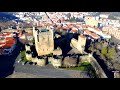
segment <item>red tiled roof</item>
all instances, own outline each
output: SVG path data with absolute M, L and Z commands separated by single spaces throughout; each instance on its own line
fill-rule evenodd
M 14 40 L 14 38 L 12 37 L 6 37 L 6 40 Z
M 99 36 L 97 34 L 93 33 L 88 30 L 85 30 L 86 33 L 94 37 L 98 37 L 99 39 Z
M 63 29 L 71 29 L 67 26 L 63 26 Z
M 93 33 L 90 34 L 94 37 L 99 37 L 97 34 Z
M 89 26 L 91 28 L 99 32 L 100 32 L 102 31 L 98 28 L 93 27 Z
M 95 30 L 100 32 L 101 30 L 98 28 L 95 29 Z
M 72 25 L 67 26 L 70 28 L 71 28 L 75 27 Z
M 71 32 L 77 33 L 77 30 L 72 29 Z
M 86 30 L 84 31 L 88 34 L 90 34 L 92 33 L 88 30 Z
M 81 38 L 85 38 L 85 36 L 81 35 L 80 36 Z
M 6 37 L 6 41 L 4 43 L 0 43 L 0 48 L 10 48 L 14 43 L 15 45 L 15 41 L 13 37 Z
M 77 25 L 74 27 L 79 28 L 81 27 L 81 25 Z

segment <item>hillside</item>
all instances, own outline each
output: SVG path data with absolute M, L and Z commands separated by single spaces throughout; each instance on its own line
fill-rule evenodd
M 10 12 L 0 12 L 0 22 L 4 22 L 12 20 L 18 19 L 15 15 L 14 17 L 14 13 Z

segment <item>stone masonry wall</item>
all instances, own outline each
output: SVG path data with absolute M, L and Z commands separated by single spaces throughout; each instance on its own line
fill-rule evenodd
M 82 63 L 83 62 L 85 61 L 83 60 L 90 62 L 94 69 L 95 69 L 96 73 L 97 74 L 99 78 L 107 78 L 106 74 L 105 73 L 101 67 L 96 60 L 90 53 L 89 55 L 83 56 L 81 56 Z

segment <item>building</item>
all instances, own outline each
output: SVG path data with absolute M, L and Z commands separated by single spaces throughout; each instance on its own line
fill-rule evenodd
M 98 21 L 94 19 L 96 18 L 89 16 L 87 16 L 86 18 L 85 16 L 85 21 L 86 25 L 94 27 L 94 26 L 97 27 L 98 27 Z
M 95 33 L 96 34 L 100 36 L 105 39 L 111 39 L 111 35 L 103 33 L 102 30 L 98 29 L 99 28 L 88 27 L 88 30 Z
M 15 42 L 15 39 L 11 36 L 9 35 L 11 34 L 6 34 L 8 33 L 1 35 L 5 37 L 1 37 L 0 40 L 0 48 L 4 49 L 7 48 L 11 48 L 13 44 L 14 46 Z
M 117 39 L 120 40 L 120 30 L 108 30 L 108 34 L 109 34 L 113 36 Z
M 78 40 L 77 40 L 73 38 L 71 41 L 71 47 L 73 47 L 77 49 L 79 50 L 77 51 L 81 51 L 79 52 L 83 54 L 84 52 L 85 47 L 86 43 L 86 37 L 82 35 L 79 35 L 78 38 Z
M 85 30 L 84 33 L 84 35 L 87 35 L 95 39 L 99 39 L 101 37 L 96 34 L 88 30 Z
M 100 16 L 99 14 L 100 18 L 108 18 L 109 16 L 109 14 L 100 14 Z
M 35 40 L 35 44 L 36 50 L 38 54 L 38 56 L 45 55 L 52 53 L 54 49 L 54 43 L 53 30 L 51 29 L 42 29 L 38 30 L 35 30 L 34 34 Z

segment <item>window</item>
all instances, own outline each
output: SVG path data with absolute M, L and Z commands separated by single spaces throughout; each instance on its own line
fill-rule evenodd
M 37 39 L 39 43 L 39 35 L 37 35 Z

